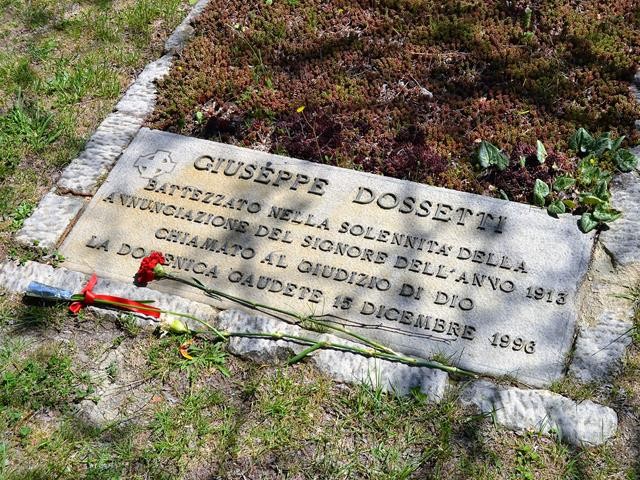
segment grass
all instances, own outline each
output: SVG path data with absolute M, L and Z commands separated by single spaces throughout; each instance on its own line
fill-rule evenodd
M 9 232 L 19 229 L 27 213 L 54 184 L 61 170 L 79 153 L 87 139 L 112 108 L 134 75 L 149 61 L 158 57 L 162 51 L 163 38 L 181 21 L 190 2 L 186 0 L 101 0 L 80 2 L 45 0 L 0 0 L 0 153 L 0 258 L 10 254 Z
M 72 404 L 85 398 L 93 391 L 90 379 L 85 375 L 76 374 L 71 368 L 71 359 L 61 345 L 51 345 L 38 349 L 26 358 L 19 358 L 24 346 L 19 343 L 7 342 L 0 351 L 0 360 L 3 373 L 0 377 L 0 403 L 6 408 L 25 408 L 31 410 L 39 410 L 45 408 L 57 408 L 62 409 L 69 408 Z
M 191 360 L 178 352 L 187 337 L 157 337 L 147 330 L 137 328 L 131 336 L 132 320 L 125 316 L 114 323 L 87 313 L 84 318 L 73 320 L 60 309 L 21 305 L 12 296 L 4 296 L 0 306 L 3 337 L 0 341 L 0 422 L 0 479 L 190 479 L 194 478 L 405 479 L 582 479 L 637 478 L 638 468 L 632 434 L 638 426 L 623 412 L 639 412 L 640 402 L 635 381 L 640 364 L 638 346 L 633 346 L 626 371 L 616 382 L 617 391 L 592 393 L 590 398 L 606 403 L 618 403 L 623 433 L 609 445 L 596 448 L 576 448 L 533 432 L 519 435 L 494 425 L 490 416 L 478 415 L 459 406 L 455 388 L 437 405 L 418 392 L 406 397 L 397 397 L 366 385 L 347 387 L 335 383 L 305 362 L 291 366 L 261 366 L 224 355 L 218 345 L 197 340 L 189 349 Z M 80 406 L 106 395 L 100 384 L 124 393 L 116 419 L 97 427 L 79 413 Z M 66 332 L 66 343 L 50 343 L 60 329 Z M 620 389 L 634 392 L 621 403 Z M 55 313 L 56 322 L 43 321 L 48 313 Z M 106 362 L 107 354 L 114 351 L 120 352 Z M 108 408 L 109 402 L 98 404 L 101 409 Z M 22 324 L 26 318 L 41 319 Z

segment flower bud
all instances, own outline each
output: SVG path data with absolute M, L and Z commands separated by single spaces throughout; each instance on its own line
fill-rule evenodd
M 174 316 L 167 315 L 165 319 L 160 323 L 160 329 L 164 332 L 175 334 L 186 334 L 192 332 L 189 328 L 183 321 L 178 318 Z

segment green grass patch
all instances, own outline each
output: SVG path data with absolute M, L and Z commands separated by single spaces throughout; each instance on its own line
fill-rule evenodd
M 226 354 L 223 344 L 200 340 L 195 340 L 187 336 L 169 336 L 159 340 L 150 347 L 147 354 L 147 363 L 149 376 L 164 381 L 174 372 L 179 371 L 185 372 L 190 382 L 196 381 L 200 376 L 217 371 L 225 376 L 229 375 L 226 365 Z M 179 352 L 184 343 L 183 355 Z M 187 359 L 184 355 L 191 357 Z
M 8 216 L 24 202 L 37 203 L 39 192 L 50 187 L 57 176 L 57 172 L 76 156 L 86 140 L 106 114 L 110 111 L 133 75 L 148 61 L 156 58 L 162 51 L 162 40 L 181 20 L 189 4 L 188 0 L 147 0 L 131 2 L 94 1 L 4 0 L 0 4 L 0 38 L 7 39 L 0 47 L 0 194 L 0 215 Z M 31 169 L 38 173 L 36 179 L 22 173 Z
M 218 452 L 217 447 L 225 445 L 226 435 L 230 430 L 229 424 L 233 422 L 234 409 L 227 406 L 224 396 L 217 391 L 205 388 L 185 396 L 178 406 L 163 406 L 155 415 L 149 426 L 151 434 L 150 445 L 140 454 L 151 472 L 155 472 L 154 478 L 165 479 L 178 478 L 190 463 L 199 456 L 204 457 L 198 460 L 218 462 L 222 452 Z
M 407 397 L 398 397 L 367 385 L 349 387 L 338 385 L 304 362 L 291 367 L 262 367 L 235 359 L 225 359 L 232 376 L 219 375 L 216 363 L 202 366 L 181 356 L 178 350 L 188 337 L 160 338 L 139 334 L 112 345 L 86 347 L 81 343 L 72 351 L 54 347 L 36 348 L 25 341 L 4 346 L 0 351 L 0 366 L 11 373 L 0 375 L 0 453 L 6 459 L 0 468 L 1 478 L 181 479 L 204 478 L 245 478 L 428 479 L 576 479 L 635 478 L 625 444 L 591 449 L 574 448 L 534 432 L 520 436 L 492 424 L 490 418 L 461 409 L 453 389 L 443 401 L 436 405 L 418 391 Z M 105 381 L 121 386 L 121 375 L 135 373 L 130 398 L 140 400 L 142 408 L 98 429 L 74 415 L 74 402 L 86 396 L 88 385 L 75 359 L 78 349 L 101 358 L 102 352 L 117 346 L 126 354 L 125 369 L 105 364 Z M 2 303 L 0 311 L 18 307 Z
M 0 404 L 5 408 L 18 408 L 30 410 L 38 410 L 42 408 L 68 408 L 75 402 L 85 398 L 93 392 L 90 379 L 85 376 L 74 373 L 71 367 L 71 359 L 63 350 L 61 346 L 54 346 L 40 350 L 17 362 L 15 357 L 20 355 L 20 344 L 6 343 L 0 349 L 0 379 Z

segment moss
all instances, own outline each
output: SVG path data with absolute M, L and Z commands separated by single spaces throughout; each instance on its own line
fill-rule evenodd
M 549 179 L 560 172 L 571 173 L 576 162 L 564 156 L 558 168 L 513 165 L 507 172 L 484 175 L 472 167 L 477 140 L 486 139 L 512 153 L 539 140 L 557 152 L 566 152 L 568 135 L 580 126 L 594 132 L 611 131 L 617 135 L 627 135 L 629 144 L 639 140 L 634 125 L 640 110 L 628 88 L 640 49 L 640 18 L 632 0 L 606 4 L 594 0 L 545 2 L 448 0 L 444 2 L 389 0 L 382 2 L 309 1 L 304 3 L 276 2 L 249 6 L 237 1 L 213 0 L 196 24 L 197 37 L 186 49 L 169 77 L 160 83 L 158 106 L 149 123 L 153 127 L 245 146 L 261 145 L 273 152 L 478 193 L 497 194 L 502 190 L 515 200 L 528 201 L 533 176 Z M 524 19 L 527 7 L 531 8 L 530 20 Z

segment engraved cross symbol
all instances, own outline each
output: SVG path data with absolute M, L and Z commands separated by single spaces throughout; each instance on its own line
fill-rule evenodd
M 149 179 L 154 179 L 164 174 L 172 173 L 177 163 L 172 159 L 170 151 L 158 150 L 156 152 L 140 156 L 133 165 L 137 168 L 141 177 Z

